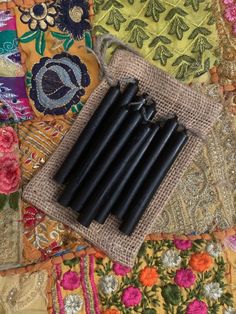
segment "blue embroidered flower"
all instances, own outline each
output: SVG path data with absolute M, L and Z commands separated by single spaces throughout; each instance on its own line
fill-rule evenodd
M 66 113 L 71 107 L 79 102 L 81 97 L 85 94 L 85 89 L 90 83 L 90 78 L 86 66 L 81 61 L 79 57 L 70 55 L 67 53 L 63 53 L 56 55 L 52 58 L 45 57 L 41 59 L 39 63 L 35 64 L 32 70 L 32 86 L 30 92 L 30 96 L 35 103 L 35 107 L 41 112 L 45 114 L 57 114 L 57 115 Z
M 57 27 L 62 31 L 71 34 L 74 39 L 79 40 L 84 38 L 84 32 L 90 30 L 91 26 L 89 21 L 88 2 L 85 0 L 58 0 L 58 9 L 59 13 L 56 20 Z

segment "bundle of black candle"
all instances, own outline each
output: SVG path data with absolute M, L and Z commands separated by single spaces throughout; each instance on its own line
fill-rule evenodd
M 159 186 L 187 140 L 186 130 L 178 125 L 177 117 L 163 121 L 153 121 L 158 105 L 146 94 L 138 96 L 138 81 L 135 80 L 127 85 L 122 94 L 119 85 L 110 88 L 60 168 L 54 177 L 57 182 L 64 185 L 64 190 L 57 200 L 61 205 L 71 208 L 79 213 L 78 220 L 81 224 L 88 227 L 94 219 L 100 223 L 104 223 L 109 214 L 113 214 L 122 220 L 120 230 L 127 235 L 131 234 Z

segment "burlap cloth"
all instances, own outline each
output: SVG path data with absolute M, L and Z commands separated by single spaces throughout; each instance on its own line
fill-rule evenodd
M 184 172 L 201 146 L 202 141 L 210 130 L 214 122 L 217 118 L 221 110 L 221 105 L 218 103 L 214 103 L 209 99 L 188 87 L 183 85 L 162 71 L 149 64 L 145 60 L 131 52 L 123 50 L 117 50 L 114 55 L 109 66 L 109 72 L 115 77 L 122 80 L 133 77 L 140 81 L 140 88 L 142 92 L 148 92 L 155 100 L 157 104 L 157 116 L 166 116 L 176 113 L 180 122 L 190 130 L 189 139 L 182 152 L 177 159 L 158 190 L 132 235 L 127 237 L 118 230 L 119 221 L 115 217 L 110 216 L 104 225 L 93 222 L 88 229 L 76 222 L 76 213 L 59 205 L 56 200 L 61 190 L 59 186 L 52 178 L 95 110 L 108 88 L 107 80 L 104 80 L 92 94 L 73 125 L 55 152 L 43 168 L 30 182 L 25 188 L 23 196 L 28 202 L 77 231 L 85 238 L 93 244 L 101 249 L 113 259 L 125 265 L 132 266 L 139 249 L 145 237 L 150 231 L 154 222 L 161 212 L 164 205 L 173 191 Z

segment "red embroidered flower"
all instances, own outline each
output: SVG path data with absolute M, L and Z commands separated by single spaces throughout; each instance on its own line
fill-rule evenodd
M 188 288 L 192 286 L 195 282 L 196 281 L 196 277 L 194 273 L 193 273 L 191 269 L 180 269 L 176 271 L 176 274 L 174 280 L 177 285 L 181 287 Z
M 142 294 L 140 290 L 138 288 L 130 286 L 123 291 L 122 296 L 122 301 L 126 308 L 131 307 L 138 305 L 141 302 L 142 298 Z
M 173 241 L 176 248 L 180 250 L 186 250 L 192 247 L 192 242 L 190 240 L 176 239 Z
M 131 271 L 131 268 L 130 267 L 124 266 L 118 263 L 114 263 L 113 266 L 113 270 L 116 275 L 124 276 Z
M 43 219 L 44 215 L 41 211 L 32 206 L 27 206 L 29 207 L 25 208 L 23 216 L 24 226 L 26 228 L 33 228 Z
M 61 286 L 66 290 L 74 290 L 78 288 L 79 288 L 80 284 L 80 278 L 76 272 L 74 271 L 67 271 L 66 274 L 65 272 L 61 281 Z
M 16 143 L 17 145 L 18 143 L 18 138 L 16 133 L 12 127 L 7 127 L 9 126 L 0 128 L 0 152 L 5 152 L 5 153 L 14 151 Z
M 6 156 L 0 158 L 0 193 L 5 194 L 9 194 L 16 191 L 18 188 L 20 180 L 20 170 L 19 165 L 17 159 L 14 155 L 8 154 L 4 155 Z

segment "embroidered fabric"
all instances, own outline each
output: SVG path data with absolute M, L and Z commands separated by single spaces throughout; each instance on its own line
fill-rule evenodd
M 153 0 L 119 1 L 103 1 L 95 0 L 94 5 L 95 15 L 93 28 L 96 35 L 109 33 L 121 39 L 123 42 L 131 44 L 145 59 L 176 77 L 178 79 L 187 82 L 194 81 L 206 81 L 205 73 L 212 67 L 217 59 L 214 50 L 216 48 L 218 39 L 215 25 L 211 10 L 211 1 L 207 0 L 196 1 L 189 0 L 183 1 L 177 0 L 167 1 Z
M 0 122 L 18 122 L 31 119 L 33 116 L 26 92 L 25 79 L 23 70 L 20 61 L 20 55 L 18 49 L 18 44 L 16 32 L 15 17 L 8 11 L 0 11 Z
M 229 113 L 225 110 L 211 132 L 203 148 L 191 166 L 189 167 L 176 191 L 175 191 L 160 217 L 157 220 L 152 232 L 164 232 L 188 234 L 193 233 L 202 233 L 216 229 L 214 228 L 226 229 L 235 225 L 236 221 L 235 206 L 235 186 L 236 182 L 235 169 L 235 161 L 236 141 L 235 134 L 232 127 L 232 122 Z
M 46 271 L 37 271 L 39 272 L 11 275 L 13 276 L 0 277 L 0 302 L 1 304 L 0 313 L 9 314 L 25 314 L 29 313 L 40 314 L 47 314 L 46 288 L 48 276 Z

